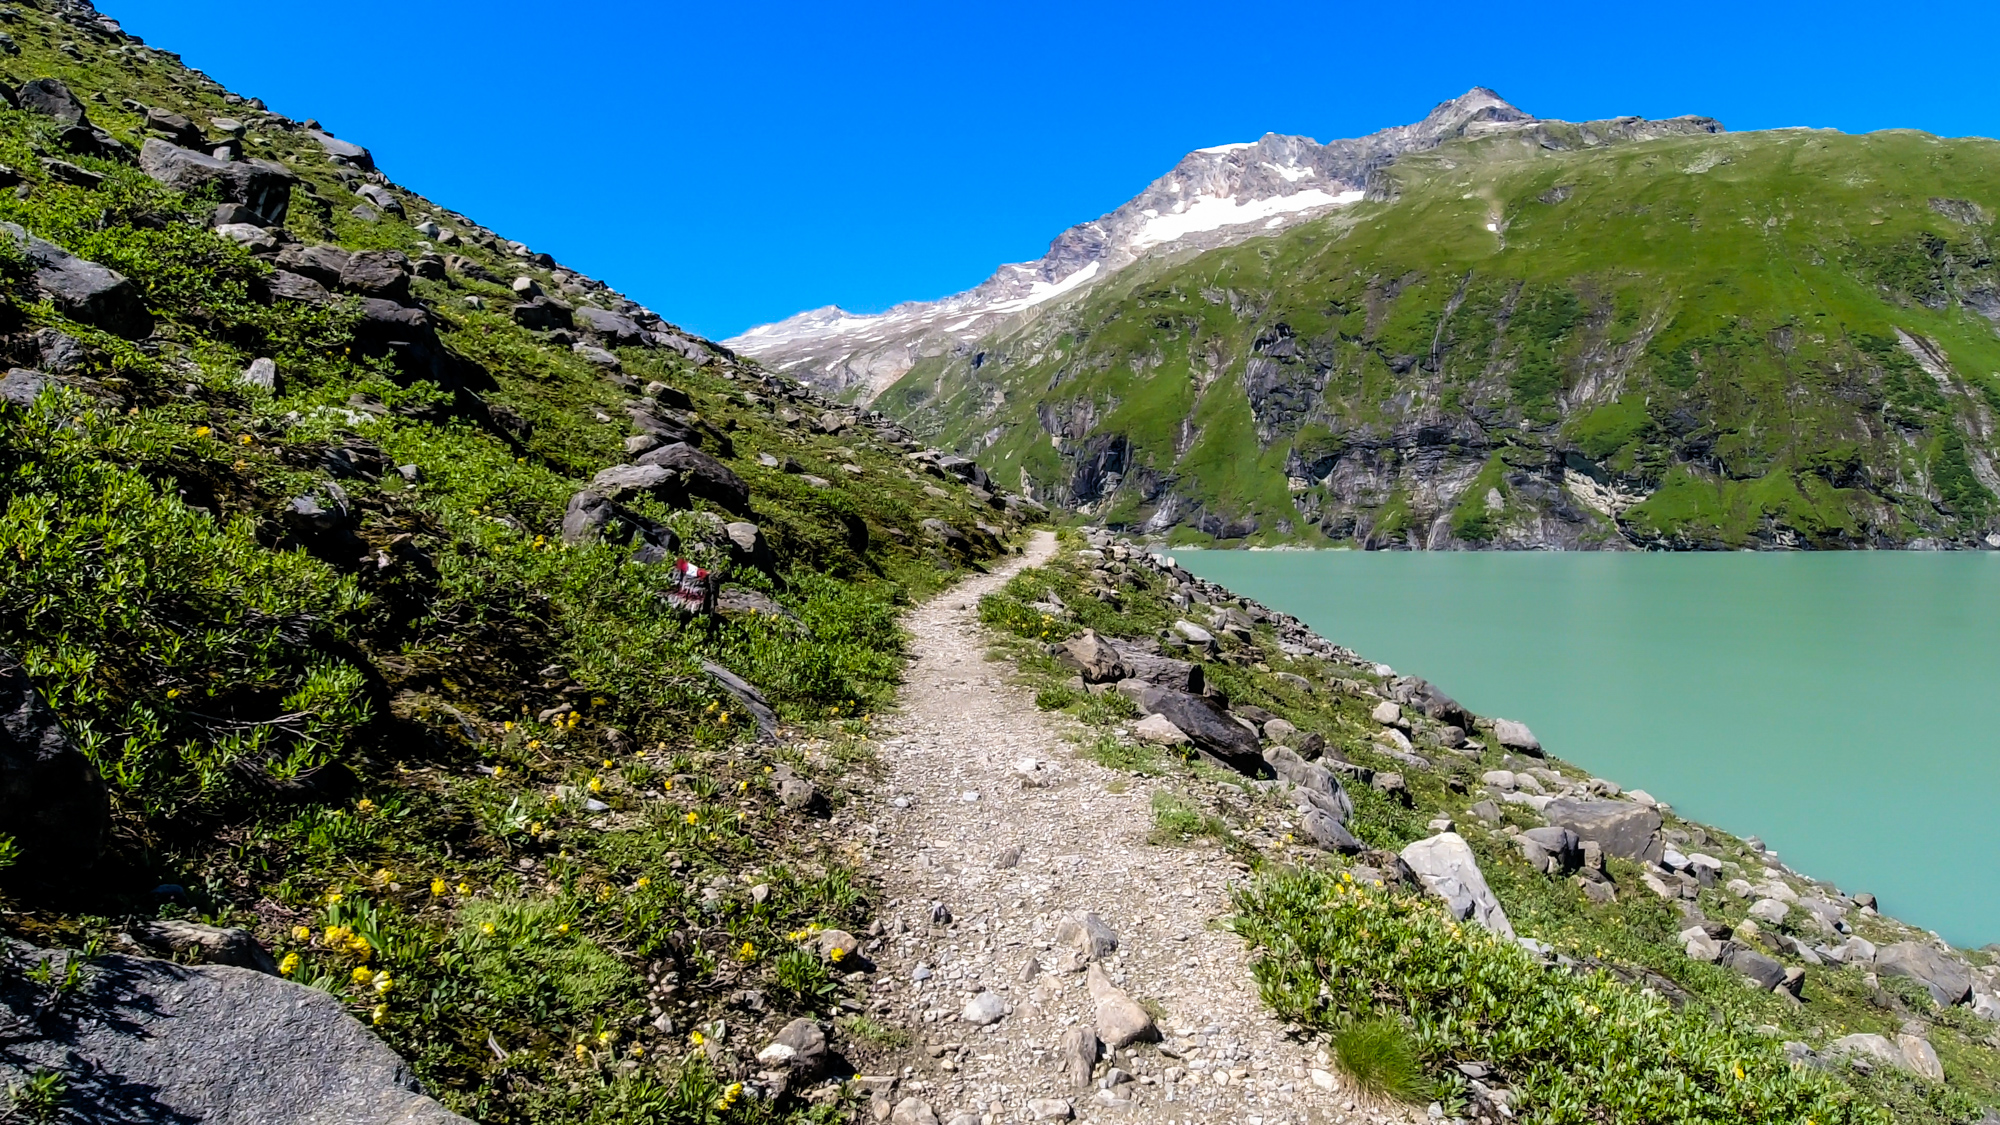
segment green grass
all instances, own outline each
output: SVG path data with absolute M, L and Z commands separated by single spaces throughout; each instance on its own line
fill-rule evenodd
M 1350 1023 L 1335 1030 L 1328 1037 L 1337 1065 L 1359 1090 L 1373 1098 L 1386 1098 L 1405 1103 L 1420 1103 L 1432 1097 L 1433 1087 L 1425 1075 L 1415 1046 L 1407 1030 L 1399 1023 L 1390 1019 L 1370 1019 Z

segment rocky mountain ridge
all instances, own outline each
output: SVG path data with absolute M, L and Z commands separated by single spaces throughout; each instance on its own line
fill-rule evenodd
M 1489 89 L 1477 88 L 1437 106 L 1418 122 L 1324 144 L 1305 137 L 1268 134 L 1254 142 L 1225 144 L 1194 151 L 1131 200 L 1099 219 L 1070 228 L 1037 261 L 1007 265 L 974 289 L 935 301 L 908 302 L 880 314 L 850 314 L 832 305 L 754 328 L 726 342 L 733 349 L 833 394 L 868 403 L 925 357 L 970 355 L 977 340 L 1059 299 L 1084 290 L 1141 259 L 1221 247 L 1320 217 L 1367 197 L 1372 175 L 1404 153 L 1427 151 L 1450 139 L 1515 134 L 1548 146 L 1593 145 L 1658 136 L 1721 131 L 1720 124 L 1709 118 L 1685 117 L 1662 121 L 1622 118 L 1584 124 L 1573 137 L 1560 137 L 1544 122 L 1513 106 Z

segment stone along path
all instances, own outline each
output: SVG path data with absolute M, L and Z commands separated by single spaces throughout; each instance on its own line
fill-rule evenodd
M 897 714 L 884 730 L 885 785 L 870 833 L 887 894 L 874 1008 L 883 1019 L 915 1029 L 926 1051 L 903 1075 L 870 1078 L 876 1117 L 904 1125 L 1063 1120 L 1269 1125 L 1401 1120 L 1409 1110 L 1374 1110 L 1332 1073 L 1320 1046 L 1291 1040 L 1257 996 L 1243 942 L 1216 924 L 1230 909 L 1228 890 L 1245 876 L 1220 850 L 1150 846 L 1152 782 L 1081 759 L 1059 724 L 984 656 L 990 640 L 978 623 L 978 601 L 1020 571 L 1054 555 L 1054 536 L 1040 532 L 1024 555 L 919 607 L 908 618 L 915 656 Z

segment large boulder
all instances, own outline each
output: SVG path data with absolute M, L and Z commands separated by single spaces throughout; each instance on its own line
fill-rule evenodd
M 1510 719 L 1494 719 L 1493 724 L 1493 731 L 1495 739 L 1502 748 L 1538 757 L 1543 756 L 1543 749 L 1539 741 L 1525 724 Z
M 645 332 L 631 319 L 603 309 L 584 305 L 576 310 L 574 320 L 578 327 L 612 347 L 639 345 L 645 341 Z
M 1336 817 L 1343 825 L 1353 812 L 1352 800 L 1345 792 L 1338 779 L 1323 765 L 1307 762 L 1295 751 L 1283 745 L 1275 745 L 1263 750 L 1263 758 L 1276 775 L 1300 790 L 1319 795 L 1325 800 L 1311 802 L 1314 806 Z
M 29 81 L 19 89 L 18 98 L 21 110 L 51 118 L 65 125 L 85 125 L 89 123 L 85 106 L 63 82 L 56 78 L 44 77 Z
M 0 832 L 12 837 L 22 849 L 18 870 L 29 878 L 71 877 L 92 865 L 104 851 L 109 822 L 108 792 L 98 770 L 73 743 L 14 655 L 0 650 Z
M 1940 1007 L 1948 1007 L 1965 1002 L 1971 997 L 1973 981 L 1970 969 L 1962 962 L 1928 944 L 1917 942 L 1900 942 L 1877 949 L 1874 962 L 1876 971 L 1881 974 L 1904 977 L 1916 981 L 1927 989 Z
M 1583 840 L 1598 844 L 1604 854 L 1644 862 L 1658 862 L 1664 851 L 1661 816 L 1655 808 L 1629 801 L 1560 798 L 1546 803 L 1541 813 L 1551 824 L 1570 829 Z
M 1518 840 L 1524 856 L 1532 866 L 1548 874 L 1558 876 L 1568 875 L 1579 869 L 1583 863 L 1582 839 L 1573 830 L 1558 826 L 1545 826 L 1524 831 Z
M 1429 682 L 1417 677 L 1406 677 L 1394 681 L 1389 688 L 1390 698 L 1399 704 L 1414 708 L 1434 720 L 1464 729 L 1471 729 L 1474 717 L 1454 700 Z
M 312 130 L 307 133 L 308 138 L 318 143 L 329 156 L 339 158 L 364 171 L 375 171 L 375 165 L 371 153 L 365 147 L 341 140 L 322 130 Z
M 191 195 L 213 184 L 221 202 L 240 204 L 267 220 L 263 225 L 282 226 L 288 215 L 291 188 L 300 181 L 285 166 L 269 161 L 228 161 L 155 138 L 145 140 L 139 156 L 140 167 L 147 175 L 174 189 Z
M 750 491 L 746 482 L 721 462 L 684 442 L 675 442 L 645 454 L 637 459 L 637 465 L 666 468 L 680 474 L 682 487 L 689 496 L 706 499 L 734 512 L 745 512 L 749 506 Z
M 652 495 L 671 505 L 681 497 L 680 475 L 672 469 L 655 465 L 645 466 L 626 464 L 608 467 L 594 475 L 589 491 L 616 501 L 638 495 Z
M 1063 664 L 1077 671 L 1086 683 L 1111 683 L 1125 678 L 1125 669 L 1118 650 L 1089 628 L 1081 634 L 1064 642 L 1058 649 L 1057 658 Z
M 1401 853 L 1401 858 L 1431 892 L 1446 902 L 1452 914 L 1461 921 L 1470 920 L 1497 934 L 1510 938 L 1515 936 L 1504 910 L 1488 886 L 1467 841 L 1454 831 L 1410 843 Z
M 1783 984 L 1786 978 L 1785 968 L 1783 964 L 1738 942 L 1731 941 L 1723 943 L 1720 964 L 1737 972 L 1749 979 L 1764 991 L 1769 991 Z
M 1125 668 L 1125 677 L 1152 685 L 1200 695 L 1205 688 L 1205 677 L 1200 665 L 1164 656 L 1133 643 L 1113 640 L 1112 644 Z
M 1146 690 L 1137 701 L 1142 711 L 1163 716 L 1187 735 L 1200 752 L 1224 766 L 1253 776 L 1261 772 L 1265 765 L 1257 736 L 1224 714 L 1204 698 L 1170 688 L 1154 687 Z
M 339 273 L 337 283 L 343 289 L 369 297 L 401 302 L 409 299 L 411 270 L 408 257 L 396 250 L 359 251 L 348 256 Z
M 104 266 L 73 255 L 61 247 L 29 234 L 15 223 L 0 223 L 0 229 L 15 240 L 34 271 L 32 280 L 36 291 L 67 316 L 128 338 L 141 338 L 151 333 L 153 323 L 137 285 L 128 278 Z
M 341 998 L 248 968 L 213 965 L 191 966 L 144 958 L 110 956 L 96 959 L 72 1000 L 51 1014 L 42 1011 L 47 992 L 17 971 L 0 974 L 0 998 L 16 1022 L 41 1034 L 14 1036 L 0 1062 L 0 1084 L 19 1084 L 38 1071 L 58 1070 L 70 1078 L 65 1101 L 90 1120 L 200 1122 L 206 1125 L 469 1125 L 426 1095 L 406 1064 L 346 1010 Z M 61 956 L 16 945 L 11 952 L 17 964 Z

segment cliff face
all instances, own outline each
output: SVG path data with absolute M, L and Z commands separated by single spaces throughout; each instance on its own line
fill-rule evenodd
M 1371 171 L 1367 200 L 1267 237 L 1181 259 L 1138 261 L 1084 292 L 983 337 L 964 354 L 927 358 L 876 401 L 887 411 L 995 464 L 1005 482 L 1106 525 L 1189 540 L 1340 542 L 1384 548 L 1996 546 L 1995 410 L 2000 408 L 2000 289 L 1992 254 L 2000 205 L 2000 144 L 1897 132 L 1854 137 L 1821 131 L 1682 135 L 1632 122 L 1619 129 L 1537 122 L 1459 138 Z

